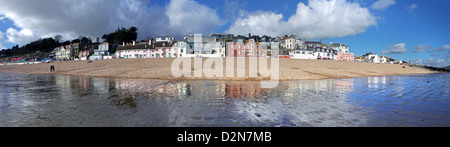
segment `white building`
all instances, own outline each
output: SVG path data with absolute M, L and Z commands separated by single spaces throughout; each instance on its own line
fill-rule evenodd
M 94 53 L 91 57 L 90 55 L 90 60 L 95 60 L 110 59 L 109 46 L 110 48 L 110 46 L 108 42 L 103 42 L 102 44 L 98 45 L 98 49 L 94 49 Z
M 169 42 L 171 45 L 172 41 L 174 41 L 174 38 L 170 36 L 159 36 L 155 38 L 155 41 L 158 42 Z
M 289 53 L 290 58 L 295 59 L 317 59 L 317 57 L 314 52 L 313 49 L 307 49 L 307 48 L 303 46 L 299 46 L 294 50 L 290 52 Z
M 178 53 L 179 57 L 225 57 L 225 53 L 226 49 L 225 44 L 225 40 L 221 39 L 218 39 L 215 37 L 204 36 L 196 34 L 197 35 L 185 37 L 185 41 L 180 41 L 180 43 L 178 43 Z
M 365 53 L 367 54 L 363 55 L 364 59 L 364 63 L 365 62 L 380 63 L 380 57 L 374 53 L 372 52 L 368 52 L 370 53 Z
M 330 47 L 336 50 L 338 51 L 336 52 L 348 54 L 349 52 L 349 46 L 346 45 L 341 43 L 334 43 L 330 42 Z
M 293 35 L 290 35 L 287 39 L 286 37 L 283 41 L 285 42 L 283 44 L 282 42 L 282 47 L 286 49 L 293 49 L 297 47 L 298 46 L 303 46 L 303 42 L 300 38 L 295 35 L 291 34 Z

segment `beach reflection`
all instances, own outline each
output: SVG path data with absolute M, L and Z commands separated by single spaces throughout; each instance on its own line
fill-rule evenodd
M 448 110 L 431 110 L 431 108 L 448 108 L 448 86 L 447 82 L 435 82 L 426 78 L 397 76 L 383 77 L 367 77 L 347 79 L 338 79 L 295 81 L 281 81 L 277 87 L 272 89 L 262 89 L 258 81 L 194 81 L 174 82 L 158 80 L 98 78 L 93 77 L 52 75 L 0 74 L 1 79 L 0 90 L 0 126 L 384 126 L 401 126 L 407 123 L 419 126 L 424 122 L 416 118 L 420 115 L 421 119 L 433 120 L 439 126 L 448 123 Z M 428 87 L 429 82 L 440 87 L 432 89 L 421 89 L 418 87 Z M 424 104 L 428 110 L 418 113 Z M 416 98 L 424 95 L 427 97 L 421 98 Z M 441 95 L 447 95 L 444 99 Z

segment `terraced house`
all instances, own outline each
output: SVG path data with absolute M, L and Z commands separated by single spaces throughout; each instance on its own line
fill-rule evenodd
M 137 44 L 134 40 L 132 44 L 127 44 L 123 43 L 123 45 L 119 46 L 117 50 L 117 54 L 119 58 L 170 58 L 177 57 L 178 48 L 176 40 L 175 42 L 172 37 L 165 36 L 163 37 L 158 37 L 154 40 L 151 39 L 147 42 L 141 42 Z
M 225 52 L 226 48 L 225 45 L 225 41 L 223 38 L 219 38 L 219 39 L 212 34 L 211 36 L 194 35 L 190 34 L 189 36 L 185 37 L 183 41 L 178 41 L 179 43 L 179 51 L 180 57 L 225 57 Z
M 266 50 L 265 50 L 261 47 L 259 42 L 255 42 L 255 39 L 251 38 L 249 39 L 238 39 L 234 42 L 227 42 L 227 57 L 266 57 Z

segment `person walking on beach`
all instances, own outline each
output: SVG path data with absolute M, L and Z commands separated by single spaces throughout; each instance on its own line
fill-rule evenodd
M 50 70 L 51 72 L 55 71 L 55 66 L 53 65 L 50 66 Z

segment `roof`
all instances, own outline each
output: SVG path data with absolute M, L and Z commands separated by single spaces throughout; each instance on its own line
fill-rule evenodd
M 291 35 L 286 38 L 292 38 L 300 40 L 303 40 L 294 34 L 291 34 Z
M 304 44 L 323 44 L 319 41 L 305 41 Z
M 116 50 L 126 50 L 141 49 L 154 49 L 154 45 L 142 44 L 139 44 L 135 45 L 134 46 L 132 45 L 118 46 L 118 49 Z
M 175 42 L 176 44 L 176 41 L 173 41 L 171 45 L 169 42 L 165 41 L 161 42 L 157 42 L 152 45 L 153 48 L 158 47 L 172 47 Z
M 155 38 L 164 38 L 168 37 L 173 38 L 170 36 L 158 36 Z
M 348 47 L 349 46 L 342 43 L 332 43 L 331 46 L 344 46 Z
M 298 46 L 292 50 L 296 50 L 309 51 L 313 51 L 313 49 L 309 48 L 305 48 L 302 46 Z

